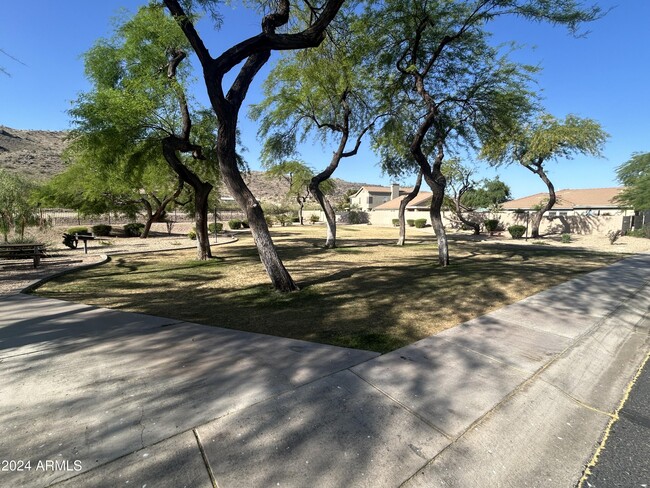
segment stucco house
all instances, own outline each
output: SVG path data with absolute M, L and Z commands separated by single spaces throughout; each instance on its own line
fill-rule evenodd
M 350 203 L 352 207 L 367 212 L 383 204 L 408 193 L 413 190 L 410 188 L 402 188 L 397 184 L 393 184 L 389 187 L 385 186 L 363 186 L 354 194 L 350 198 Z
M 551 217 L 585 215 L 599 216 L 604 215 L 625 215 L 626 209 L 614 199 L 624 189 L 619 187 L 613 188 L 577 189 L 568 189 L 556 191 L 557 201 L 551 211 L 547 212 L 544 216 Z M 536 194 L 504 203 L 502 207 L 505 212 L 524 211 L 534 211 L 544 202 L 548 199 L 548 193 L 538 193 Z
M 396 198 L 390 200 L 376 207 L 370 212 L 369 217 L 371 224 L 376 225 L 392 225 L 392 220 L 398 218 L 398 213 L 401 202 L 406 195 L 406 191 L 403 194 Z M 427 223 L 430 223 L 430 217 L 429 213 L 432 195 L 432 192 L 420 192 L 407 206 L 405 212 L 405 219 L 427 219 Z

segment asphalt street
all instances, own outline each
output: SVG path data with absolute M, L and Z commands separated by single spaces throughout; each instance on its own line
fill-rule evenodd
M 591 470 L 590 474 L 582 486 L 589 488 L 641 488 L 650 486 L 650 360 L 648 360 L 633 386 L 627 399 L 619 412 L 619 418 L 612 426 L 608 437 L 595 465 Z

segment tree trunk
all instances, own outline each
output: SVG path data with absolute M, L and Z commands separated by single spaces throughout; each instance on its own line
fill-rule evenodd
M 533 216 L 531 222 L 531 238 L 540 238 L 539 229 L 544 213 L 552 209 L 556 201 L 556 196 L 554 186 L 545 173 L 541 164 L 537 164 L 532 167 L 530 166 L 524 166 L 528 169 L 539 176 L 546 185 L 549 192 L 549 199 Z
M 454 213 L 455 213 L 457 218 L 465 225 L 472 228 L 474 235 L 480 235 L 480 224 L 469 220 L 463 216 L 462 211 L 460 207 L 459 202 L 455 201 L 455 209 Z
M 406 208 L 411 201 L 417 196 L 420 190 L 422 179 L 422 170 L 420 170 L 418 174 L 416 182 L 414 187 L 412 191 L 404 197 L 400 203 L 398 214 L 399 222 L 399 237 L 397 243 L 398 246 L 403 246 L 405 243 L 406 231 L 405 212 Z
M 430 216 L 433 229 L 437 239 L 439 264 L 444 267 L 449 266 L 448 242 L 442 219 L 441 210 L 444 199 L 444 183 L 439 182 L 439 178 L 433 179 L 425 176 L 425 180 L 430 187 L 433 193 L 430 210 Z M 444 177 L 441 173 L 440 176 L 444 182 Z
M 327 229 L 327 236 L 325 246 L 325 248 L 336 248 L 336 217 L 335 212 L 328 200 L 320 189 L 317 182 L 314 186 L 314 179 L 310 185 L 310 190 L 312 194 L 318 202 L 325 213 Z
M 279 256 L 271 237 L 261 206 L 245 183 L 237 166 L 236 147 L 236 114 L 231 115 L 231 120 L 220 120 L 220 124 L 217 139 L 217 154 L 223 180 L 240 207 L 246 214 L 253 237 L 261 260 L 274 288 L 279 291 L 284 292 L 295 291 L 299 289 L 286 269 Z
M 195 189 L 195 219 L 197 247 L 197 260 L 207 260 L 212 258 L 209 238 L 208 221 L 208 197 L 213 187 L 210 183 L 205 183 Z
M 145 226 L 140 236 L 141 239 L 146 239 L 149 235 L 150 229 L 154 220 L 154 215 L 152 206 L 149 201 L 142 197 L 141 201 L 145 207 L 147 214 L 147 219 L 145 223 Z
M 304 201 L 303 197 L 299 196 L 298 195 L 297 200 L 299 207 L 298 215 L 299 219 L 299 223 L 302 227 L 304 224 L 303 212 L 304 206 Z

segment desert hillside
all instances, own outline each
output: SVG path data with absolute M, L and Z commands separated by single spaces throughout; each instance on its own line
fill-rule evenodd
M 0 125 L 0 168 L 31 178 L 42 181 L 62 172 L 64 168 L 61 155 L 66 143 L 67 131 L 19 130 Z M 267 177 L 265 173 L 257 171 L 252 171 L 244 178 L 254 194 L 260 201 L 278 203 L 282 201 L 288 189 L 288 183 L 284 180 Z M 333 178 L 336 185 L 336 193 L 332 196 L 332 201 L 337 201 L 350 189 L 357 189 L 365 183 L 355 183 Z M 222 186 L 221 195 L 228 195 L 226 189 Z
M 64 166 L 61 160 L 61 154 L 65 146 L 65 138 L 68 133 L 61 131 L 21 130 L 10 128 L 0 125 L 0 168 L 39 180 L 44 180 L 63 171 Z

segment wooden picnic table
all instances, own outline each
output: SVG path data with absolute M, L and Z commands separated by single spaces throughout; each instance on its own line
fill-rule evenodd
M 14 259 L 33 259 L 34 265 L 35 269 L 40 263 L 41 258 L 46 257 L 46 245 L 42 243 L 20 243 L 10 244 L 6 243 L 4 244 L 0 244 L 0 258 L 9 260 Z

